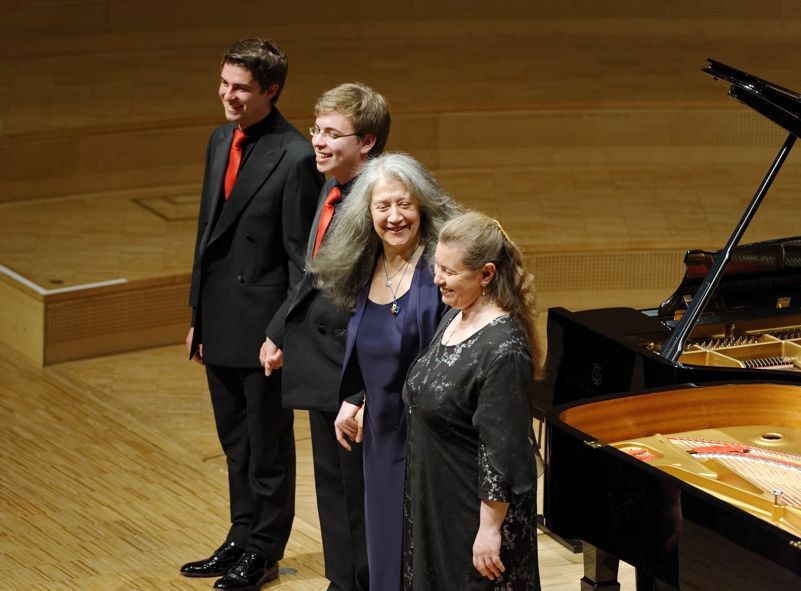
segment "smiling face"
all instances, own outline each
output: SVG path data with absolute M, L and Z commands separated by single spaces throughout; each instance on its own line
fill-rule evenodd
M 401 254 L 406 254 L 418 244 L 420 235 L 420 209 L 419 200 L 411 194 L 402 182 L 395 178 L 381 176 L 374 186 L 370 204 L 370 208 L 374 229 L 383 242 L 385 251 Z
M 317 169 L 321 173 L 335 177 L 340 184 L 344 184 L 354 178 L 366 161 L 370 151 L 375 143 L 375 138 L 369 134 L 362 137 L 354 135 L 357 131 L 348 117 L 338 112 L 331 112 L 318 116 L 315 120 L 315 127 L 321 131 L 312 137 L 312 142 L 315 152 Z
M 271 112 L 271 101 L 278 89 L 277 83 L 264 91 L 253 77 L 250 71 L 242 66 L 226 63 L 222 69 L 220 77 L 219 95 L 223 105 L 225 116 L 228 121 L 237 123 L 242 130 L 265 118 Z
M 464 250 L 460 244 L 438 242 L 435 252 L 435 273 L 434 282 L 439 287 L 443 303 L 457 309 L 463 310 L 473 305 L 481 297 L 482 292 L 494 277 L 495 267 L 493 263 L 486 263 L 480 270 L 470 270 L 463 264 Z

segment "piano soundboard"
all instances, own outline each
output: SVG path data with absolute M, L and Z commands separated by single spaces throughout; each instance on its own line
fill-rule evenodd
M 801 536 L 801 430 L 780 425 L 740 425 L 667 434 L 657 434 L 611 443 L 612 446 L 629 455 L 715 496 L 797 536 Z

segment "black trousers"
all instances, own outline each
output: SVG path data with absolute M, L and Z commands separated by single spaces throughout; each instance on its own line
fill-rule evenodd
M 227 459 L 231 524 L 226 541 L 233 541 L 247 550 L 260 553 L 270 562 L 281 560 L 290 534 L 295 510 L 295 450 L 293 428 L 293 411 L 282 408 L 280 371 L 267 378 L 261 368 L 253 369 L 227 368 L 207 365 L 206 370 L 218 435 Z
M 329 591 L 369 591 L 368 567 L 364 523 L 364 484 L 362 448 L 361 444 L 352 444 L 352 451 L 348 452 L 336 440 L 334 428 L 335 413 L 309 410 L 317 502 L 322 538 L 326 577 L 330 582 Z

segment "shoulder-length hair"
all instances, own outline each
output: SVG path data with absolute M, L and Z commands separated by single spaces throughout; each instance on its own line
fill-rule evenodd
M 336 305 L 349 311 L 353 311 L 359 291 L 371 281 L 375 264 L 382 249 L 382 243 L 373 226 L 370 208 L 373 190 L 380 179 L 390 178 L 399 180 L 418 201 L 420 210 L 420 239 L 430 253 L 435 248 L 440 228 L 446 221 L 458 213 L 460 209 L 429 171 L 413 157 L 401 152 L 391 152 L 369 159 L 362 169 L 349 194 L 335 215 L 333 224 L 316 258 L 312 261 L 311 269 L 315 276 L 315 284 Z

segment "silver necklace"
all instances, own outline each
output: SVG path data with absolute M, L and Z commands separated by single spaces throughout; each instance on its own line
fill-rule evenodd
M 457 325 L 457 317 L 455 316 L 447 328 L 445 332 L 444 339 L 442 343 L 445 346 L 449 346 L 455 334 L 458 330 Z M 459 322 L 461 325 L 461 316 L 459 316 Z
M 385 282 L 386 287 L 391 288 L 392 286 L 392 281 L 401 271 L 405 270 L 406 266 L 408 262 L 404 263 L 404 265 L 396 270 L 390 275 L 387 275 L 387 267 L 384 259 L 384 270 L 386 279 Z
M 441 343 L 445 346 L 449 346 L 452 339 L 456 331 L 455 327 L 448 333 L 446 332 L 444 341 Z
M 396 271 L 390 278 L 388 271 L 386 262 L 386 258 L 382 253 L 382 258 L 383 268 L 386 280 L 385 284 L 390 290 L 392 297 L 392 305 L 390 309 L 391 313 L 396 316 L 400 313 L 400 307 L 397 301 L 397 292 L 402 282 L 414 253 L 413 253 L 405 263 L 402 268 L 402 273 L 398 282 L 398 285 L 393 289 L 392 279 L 397 275 L 398 271 Z

